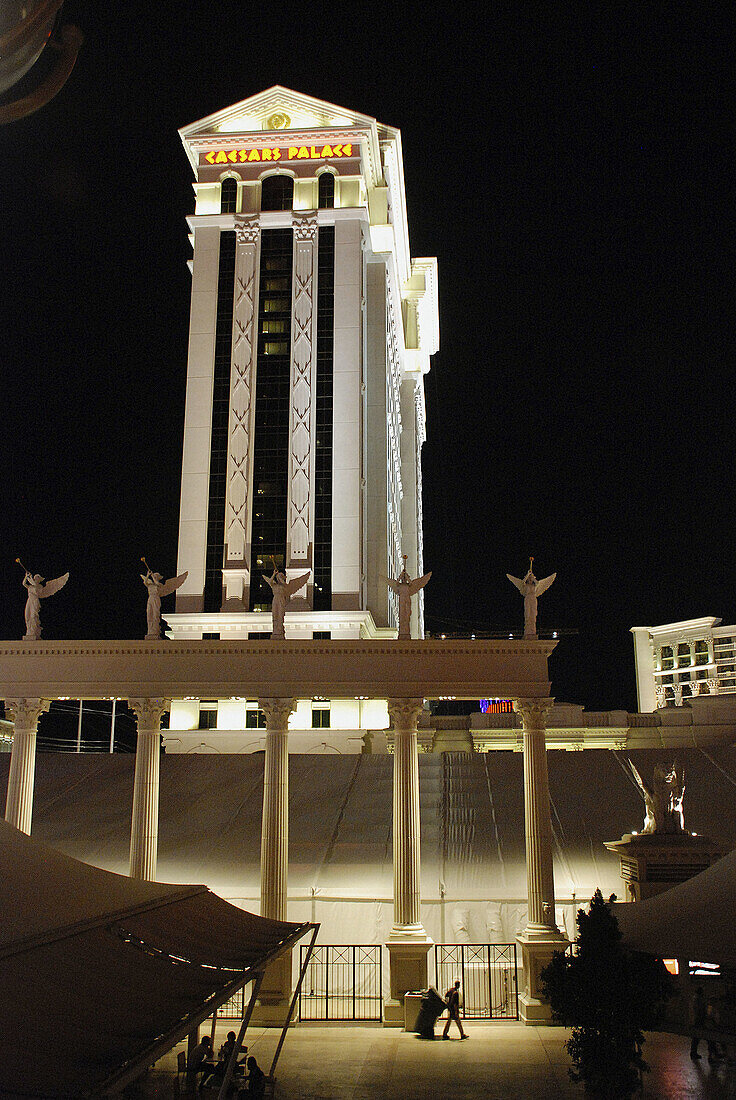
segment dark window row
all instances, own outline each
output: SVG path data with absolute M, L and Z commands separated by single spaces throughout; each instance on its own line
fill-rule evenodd
M 330 610 L 332 605 L 331 573 L 332 509 L 332 434 L 333 412 L 334 294 L 334 227 L 322 226 L 318 234 L 317 353 L 315 399 L 315 524 L 313 554 L 314 582 L 314 610 Z M 320 206 L 333 204 L 334 178 L 329 172 L 320 176 Z M 329 185 L 324 180 L 331 181 L 332 191 L 328 191 Z M 323 194 L 331 198 L 323 203 Z

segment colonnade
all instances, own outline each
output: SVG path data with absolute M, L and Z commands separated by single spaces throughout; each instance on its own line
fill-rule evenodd
M 427 958 L 431 942 L 422 924 L 420 906 L 420 823 L 417 721 L 424 702 L 419 698 L 389 699 L 388 710 L 394 732 L 393 789 L 393 925 L 387 946 L 390 958 L 390 997 L 383 1009 L 387 1026 L 403 1026 L 403 994 L 427 986 Z M 513 705 L 523 724 L 525 826 L 528 902 L 528 925 L 519 937 L 527 983 L 520 999 L 522 1019 L 531 1024 L 549 1020 L 549 1011 L 540 990 L 540 971 L 567 942 L 556 926 L 551 823 L 545 735 L 546 719 L 553 700 L 545 698 L 516 699 Z M 274 920 L 287 920 L 289 771 L 288 764 L 288 721 L 297 704 L 291 697 L 258 700 L 266 722 L 260 880 L 261 915 Z M 157 860 L 161 718 L 168 705 L 164 698 L 128 699 L 138 723 L 130 846 L 130 877 L 155 881 Z M 31 834 L 37 722 L 51 701 L 39 699 L 5 700 L 15 722 L 5 820 Z M 265 977 L 261 992 L 261 1023 L 279 1023 L 290 993 L 291 962 L 280 960 Z

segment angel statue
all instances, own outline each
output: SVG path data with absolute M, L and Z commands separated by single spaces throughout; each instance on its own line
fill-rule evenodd
M 532 570 L 534 557 L 530 557 L 529 569 L 523 580 L 508 574 L 507 578 L 516 586 L 524 598 L 524 638 L 536 638 L 537 603 L 538 599 L 551 585 L 556 577 L 555 573 L 538 582 Z
M 685 787 L 683 771 L 678 775 L 675 763 L 669 769 L 655 765 L 651 787 L 646 783 L 631 760 L 627 760 L 630 772 L 644 799 L 646 809 L 643 834 L 661 833 L 676 834 L 684 832 L 684 821 L 683 804 Z
M 44 584 L 45 578 L 38 574 L 32 575 L 17 557 L 16 561 L 24 569 L 25 575 L 22 583 L 27 591 L 27 597 L 25 609 L 25 616 L 26 632 L 22 640 L 39 640 L 41 636 L 40 609 L 40 600 L 56 593 L 65 585 L 69 578 L 69 572 Z
M 413 580 L 409 576 L 406 569 L 406 563 L 407 555 L 403 555 L 404 566 L 397 580 L 388 579 L 388 585 L 398 596 L 399 611 L 398 640 L 407 640 L 411 638 L 410 628 L 411 606 L 411 598 L 426 585 L 431 577 L 431 572 Z
M 146 612 L 147 616 L 147 633 L 144 640 L 159 640 L 161 636 L 161 599 L 177 590 L 184 582 L 188 575 L 188 571 L 178 576 L 165 581 L 160 573 L 151 571 L 146 560 L 143 556 L 140 560 L 145 564 L 147 571 L 146 575 L 141 574 L 141 578 L 148 591 L 148 595 Z
M 310 571 L 288 582 L 285 572 L 277 570 L 274 562 L 274 570 L 270 578 L 262 573 L 263 578 L 273 591 L 272 610 L 272 631 L 271 638 L 285 640 L 284 618 L 286 607 L 293 594 L 299 590 L 307 581 L 310 575 Z

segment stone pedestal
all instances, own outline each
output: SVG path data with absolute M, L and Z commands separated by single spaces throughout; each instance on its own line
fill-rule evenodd
M 390 988 L 390 998 L 383 1003 L 383 1027 L 405 1027 L 404 997 L 406 993 L 424 990 L 428 987 L 428 953 L 433 942 L 425 933 L 423 940 L 415 939 L 402 940 L 391 938 L 387 944 L 389 956 Z
M 730 848 L 696 834 L 686 833 L 654 833 L 648 834 L 627 833 L 618 841 L 606 842 L 605 846 L 620 857 L 620 872 L 624 890 L 623 900 L 638 902 L 656 895 L 700 873 L 727 853 Z
M 37 729 L 39 716 L 49 709 L 50 701 L 37 699 L 5 699 L 6 713 L 10 712 L 14 723 L 14 730 L 6 799 L 5 820 L 27 834 L 31 833 L 34 788 Z
M 417 720 L 422 710 L 422 701 L 414 699 L 389 700 L 388 709 L 394 730 L 393 803 L 394 924 L 388 944 L 390 975 L 390 998 L 384 1005 L 384 1026 L 404 1027 L 404 993 L 424 989 L 427 985 L 427 955 L 432 942 L 423 927 L 420 915 L 420 831 Z
M 564 951 L 570 942 L 556 927 L 552 837 L 545 731 L 546 717 L 554 702 L 550 699 L 526 699 L 514 701 L 514 709 L 521 716 L 523 727 L 525 823 L 528 907 L 527 927 L 517 939 L 521 949 L 526 986 L 519 998 L 520 1013 L 522 1021 L 531 1025 L 551 1023 L 551 1009 L 542 994 L 540 972 L 550 962 L 554 951 Z
M 261 855 L 261 916 L 280 921 L 287 920 L 288 848 L 289 830 L 288 807 L 289 792 L 288 751 L 288 720 L 295 707 L 294 699 L 263 699 L 258 702 L 266 720 Z M 290 953 L 271 965 L 266 971 L 252 1019 L 253 1023 L 262 1026 L 283 1026 L 290 1002 L 292 990 Z
M 160 722 L 167 705 L 165 699 L 129 699 L 129 706 L 136 716 L 138 725 L 130 847 L 129 877 L 155 881 L 157 865 L 160 757 L 161 745 Z
M 570 943 L 562 933 L 549 931 L 536 933 L 526 931 L 516 938 L 521 950 L 524 975 L 524 990 L 519 996 L 519 1012 L 521 1021 L 531 1026 L 552 1024 L 552 1009 L 542 993 L 541 972 L 551 962 L 554 951 L 564 952 Z

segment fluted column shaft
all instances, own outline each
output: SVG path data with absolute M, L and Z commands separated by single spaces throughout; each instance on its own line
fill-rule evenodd
M 536 933 L 556 930 L 553 867 L 553 851 L 548 773 L 545 737 L 546 718 L 552 705 L 552 699 L 524 699 L 514 701 L 514 709 L 521 716 L 523 728 L 525 825 L 528 904 L 527 932 Z
M 157 866 L 160 758 L 160 728 L 161 718 L 166 708 L 166 701 L 162 699 L 129 699 L 129 705 L 136 715 L 138 726 L 130 846 L 130 877 L 155 881 Z
M 422 700 L 405 699 L 388 701 L 388 711 L 394 730 L 393 795 L 393 851 L 394 919 L 392 935 L 411 935 L 426 936 L 420 917 L 420 823 L 417 720 L 422 708 Z
M 287 920 L 288 846 L 288 797 L 288 720 L 296 705 L 293 699 L 271 699 L 258 701 L 266 720 L 266 734 L 262 823 L 261 864 L 261 916 L 279 920 Z
M 31 833 L 34 788 L 37 727 L 40 714 L 48 710 L 51 701 L 35 699 L 5 700 L 6 712 L 10 713 L 14 722 L 14 730 L 6 800 L 5 820 L 27 834 Z

